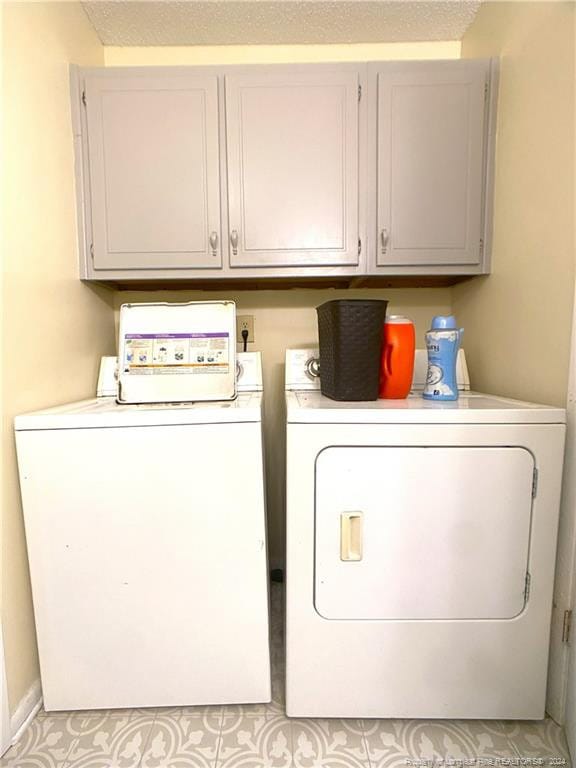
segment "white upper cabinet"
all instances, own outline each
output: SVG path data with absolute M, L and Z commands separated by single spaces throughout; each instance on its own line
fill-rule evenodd
M 201 74 L 159 74 L 151 70 L 148 76 L 97 74 L 86 74 L 85 85 L 88 167 L 90 183 L 92 257 L 94 270 L 216 268 L 222 265 L 220 210 L 218 109 L 218 81 L 216 76 Z
M 376 265 L 382 267 L 448 265 L 457 273 L 459 266 L 481 266 L 483 253 L 484 196 L 487 112 L 490 65 L 488 61 L 458 61 L 449 62 L 403 63 L 373 65 L 377 75 L 377 204 Z
M 359 264 L 359 127 L 359 71 L 330 71 L 308 67 L 305 72 L 296 67 L 294 72 L 274 72 L 271 68 L 251 74 L 226 74 L 226 127 L 227 141 L 230 267 L 346 266 Z
M 449 61 L 205 67 L 72 68 L 72 109 L 76 159 L 81 278 L 112 281 L 282 277 L 453 276 L 487 273 L 489 264 L 496 92 L 494 60 L 455 60 Z

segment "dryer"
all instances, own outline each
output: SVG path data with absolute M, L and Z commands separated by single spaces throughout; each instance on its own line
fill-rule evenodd
M 495 718 L 534 719 L 543 718 L 566 412 L 560 409 L 465 391 L 455 403 L 425 401 L 417 392 L 405 399 L 355 403 L 333 401 L 321 395 L 314 374 L 314 350 L 287 352 L 287 503 L 286 700 L 288 716 L 366 718 Z

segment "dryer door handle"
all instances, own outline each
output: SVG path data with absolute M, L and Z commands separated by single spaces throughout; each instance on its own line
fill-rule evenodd
M 361 561 L 363 556 L 363 514 L 360 512 L 342 512 L 340 516 L 340 559 L 343 561 Z

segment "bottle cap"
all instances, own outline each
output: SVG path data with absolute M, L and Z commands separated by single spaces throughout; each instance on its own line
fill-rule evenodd
M 457 325 L 456 318 L 452 315 L 447 316 L 434 316 L 431 325 L 431 329 L 436 330 L 457 330 Z
M 408 317 L 401 315 L 387 315 L 385 319 L 385 324 L 412 324 L 412 321 Z

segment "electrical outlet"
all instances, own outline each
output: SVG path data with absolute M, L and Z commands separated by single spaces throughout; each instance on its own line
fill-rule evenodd
M 236 318 L 236 323 L 237 343 L 241 344 L 243 343 L 242 330 L 248 330 L 248 343 L 254 343 L 254 317 L 250 315 L 238 315 Z

